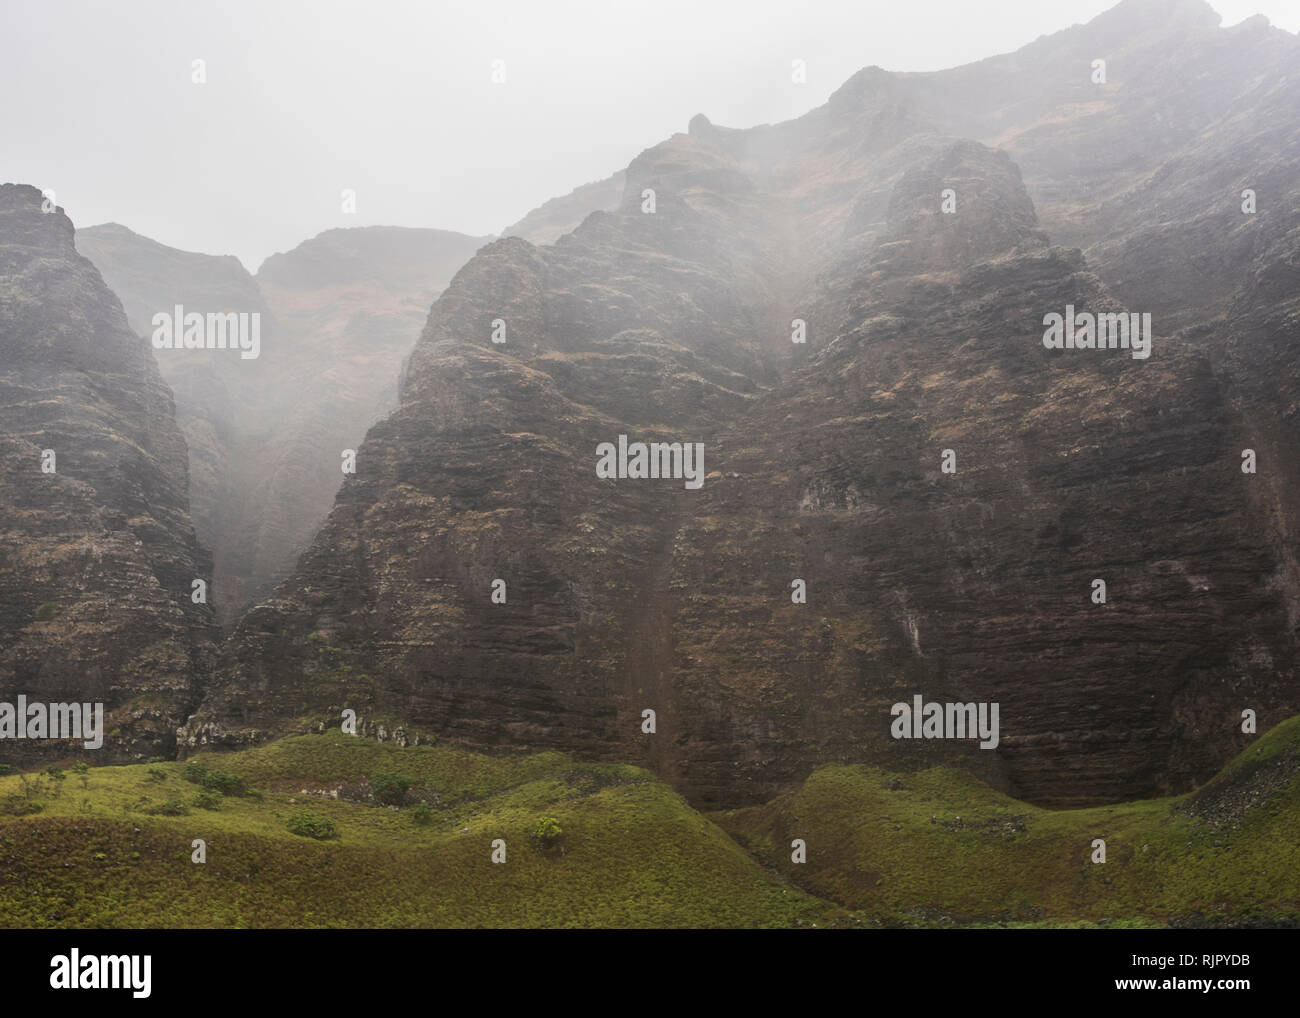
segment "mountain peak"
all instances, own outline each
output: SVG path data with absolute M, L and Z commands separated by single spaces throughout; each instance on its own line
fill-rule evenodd
M 44 210 L 45 199 L 42 190 L 30 185 L 6 183 L 0 185 L 0 216 L 1 232 L 24 246 L 33 246 L 66 253 L 74 247 L 74 226 L 62 207 L 55 206 L 49 213 Z

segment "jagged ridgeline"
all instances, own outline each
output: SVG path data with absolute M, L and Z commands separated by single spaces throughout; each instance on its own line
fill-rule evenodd
M 34 187 L 0 184 L 0 702 L 103 704 L 102 746 L 85 758 L 100 763 L 174 752 L 177 729 L 197 706 L 213 647 L 211 607 L 192 598 L 194 580 L 210 582 L 210 557 L 197 543 L 189 516 L 186 446 L 148 341 L 130 331 L 120 303 L 93 266 L 74 249 L 72 223 Z M 0 742 L 0 761 L 28 764 L 82 753 L 86 740 L 17 739 L 12 732 Z
M 371 429 L 320 533 L 278 592 L 247 612 L 224 647 L 210 692 L 182 735 L 185 746 L 236 746 L 336 724 L 353 709 L 367 732 L 407 740 L 437 735 L 485 748 L 554 749 L 648 765 L 699 805 L 758 803 L 791 788 L 820 763 L 961 764 L 1007 792 L 1044 805 L 1077 805 L 1186 790 L 1248 745 L 1243 710 L 1265 730 L 1297 710 L 1297 316 L 1300 252 L 1300 44 L 1257 18 L 1226 31 L 1200 0 L 1133 2 L 1011 54 L 938 74 L 864 70 L 804 118 L 740 131 L 703 118 L 631 162 L 617 206 L 598 209 L 548 247 L 510 236 L 478 251 L 437 301 L 401 376 L 399 407 Z M 972 740 L 892 739 L 890 705 L 913 699 L 1001 704 L 998 748 L 984 751 Z M 695 490 L 674 479 L 600 476 L 597 447 L 626 442 L 703 444 L 706 477 Z M 1143 329 L 1114 350 L 1094 341 L 1123 322 Z M 1069 321 L 1070 343 L 1044 345 L 1048 316 Z

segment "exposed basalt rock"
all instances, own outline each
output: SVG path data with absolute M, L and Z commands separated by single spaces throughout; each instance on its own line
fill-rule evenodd
M 789 781 L 814 744 L 821 758 L 848 755 L 852 737 L 862 759 L 933 761 L 933 746 L 893 742 L 882 722 L 891 703 L 921 691 L 933 699 L 1001 702 L 1002 736 L 997 756 L 1016 794 L 1047 804 L 1081 803 L 1184 789 L 1245 744 L 1233 720 L 1243 706 L 1261 703 L 1275 721 L 1294 710 L 1294 645 L 1283 596 L 1267 582 L 1277 561 L 1239 460 L 1241 427 L 1206 359 L 1171 336 L 1156 336 L 1153 358 L 1137 362 L 1125 351 L 1047 351 L 1041 343 L 1041 313 L 1070 304 L 1096 311 L 1123 310 L 1077 254 L 1047 247 L 1030 219 L 1016 236 L 1005 214 L 993 218 L 918 212 L 909 197 L 925 172 L 904 178 L 885 236 L 858 287 L 865 296 L 813 364 L 755 405 L 749 420 L 719 442 L 713 464 L 723 475 L 703 493 L 694 521 L 678 536 L 676 588 L 685 591 L 674 626 L 677 713 L 689 717 L 722 710 L 768 715 L 796 660 L 806 691 L 789 699 L 805 715 L 792 751 L 759 753 L 749 766 Z M 1018 183 L 998 159 L 962 145 L 941 157 L 978 208 L 1023 208 Z M 788 603 L 792 577 L 809 582 L 808 607 Z M 809 615 L 828 620 L 823 646 L 810 644 Z M 957 453 L 957 473 L 943 476 L 939 458 L 946 447 Z M 1091 580 L 1107 581 L 1108 604 L 1090 602 Z M 720 768 L 708 794 L 725 799 L 729 776 Z M 902 671 L 909 657 L 923 667 L 920 675 Z
M 609 691 L 607 675 L 626 673 L 638 651 L 621 636 L 647 572 L 654 570 L 673 502 L 685 494 L 679 481 L 651 493 L 593 477 L 593 449 L 623 431 L 666 436 L 692 418 L 702 437 L 746 404 L 777 341 L 764 321 L 771 302 L 753 299 L 756 274 L 774 252 L 730 243 L 740 217 L 758 213 L 754 208 L 698 212 L 665 189 L 664 215 L 598 213 L 553 248 L 537 248 L 515 237 L 488 246 L 464 269 L 438 303 L 402 377 L 402 407 L 372 430 L 324 528 L 301 564 L 319 580 L 292 584 L 247 614 L 231 643 L 229 701 L 189 725 L 187 741 L 241 738 L 240 727 L 259 729 L 262 719 L 306 718 L 323 703 L 400 716 L 412 730 L 435 733 L 464 725 L 483 743 L 521 747 L 564 744 L 557 717 L 595 754 L 614 754 L 623 737 L 633 689 Z M 507 604 L 490 604 L 489 585 L 497 576 L 507 579 Z M 505 344 L 492 344 L 490 323 L 498 317 L 509 323 Z
M 209 555 L 197 543 L 189 517 L 185 442 L 174 418 L 171 393 L 159 373 L 148 340 L 132 334 L 119 302 L 91 263 L 74 250 L 73 227 L 61 209 L 44 214 L 41 193 L 33 187 L 0 184 L 0 700 L 13 703 L 20 694 L 35 702 L 103 702 L 108 732 L 94 762 L 125 761 L 174 751 L 176 728 L 197 705 L 213 649 L 211 606 L 192 603 L 192 580 L 212 581 Z M 0 759 L 29 763 L 81 753 L 81 742 L 0 740 Z M 43 450 L 54 451 L 54 473 L 42 472 Z
M 700 119 L 628 166 L 623 200 L 542 249 L 511 237 L 479 251 L 438 301 L 402 375 L 399 409 L 372 429 L 323 529 L 289 581 L 246 616 L 223 651 L 219 682 L 183 734 L 186 744 L 229 744 L 320 723 L 338 708 L 486 747 L 556 748 L 650 764 L 698 803 L 725 805 L 765 800 L 828 760 L 959 761 L 1006 790 L 1044 804 L 1083 804 L 1186 789 L 1244 746 L 1240 710 L 1256 709 L 1264 727 L 1299 709 L 1295 679 L 1297 599 L 1294 302 L 1297 206 L 1221 230 L 1224 202 L 1240 216 L 1237 176 L 1214 182 L 1224 138 L 1260 156 L 1281 195 L 1300 178 L 1292 102 L 1300 55 L 1291 37 L 1257 26 L 1223 32 L 1204 3 L 1132 3 L 1005 57 L 930 76 L 863 70 L 824 106 L 795 121 L 737 132 Z M 889 705 L 919 692 L 928 700 L 1001 703 L 1001 745 L 889 738 Z M 673 480 L 600 480 L 594 447 L 618 437 L 704 442 L 707 482 L 696 492 Z M 1043 316 L 1070 306 L 1091 312 L 1153 312 L 1154 352 L 1044 349 Z M 1260 449 L 1269 475 L 1241 473 L 1241 449 Z M 1222 90 L 1196 83 L 1204 60 L 1224 74 Z M 1108 85 L 1088 80 L 1095 57 L 1109 60 Z M 808 604 L 790 602 L 792 579 L 808 581 Z M 643 709 L 658 711 L 656 735 L 641 734 Z M 1090 602 L 1092 579 L 1107 581 L 1107 604 Z M 806 321 L 808 344 L 790 343 L 793 319 Z M 508 603 L 490 602 L 493 579 L 506 580 Z M 942 450 L 955 450 L 957 473 L 940 472 Z M 496 318 L 508 323 L 506 344 L 489 339 Z M 942 189 L 955 190 L 956 213 L 941 212 Z M 644 189 L 655 191 L 655 214 L 641 212 Z

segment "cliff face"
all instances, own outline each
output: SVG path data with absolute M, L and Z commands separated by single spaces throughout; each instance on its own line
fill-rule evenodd
M 434 734 L 485 746 L 552 747 L 649 763 L 699 803 L 722 805 L 766 799 L 824 761 L 883 757 L 918 765 L 953 755 L 1010 791 L 1042 803 L 1077 804 L 1185 789 L 1242 747 L 1241 710 L 1256 710 L 1263 728 L 1296 711 L 1296 312 L 1299 203 L 1277 199 L 1248 219 L 1234 178 L 1214 182 L 1226 139 L 1250 138 L 1279 195 L 1300 180 L 1292 91 L 1300 58 L 1295 39 L 1258 25 L 1223 33 L 1202 3 L 1131 3 L 1007 57 L 931 76 L 862 71 L 823 107 L 787 124 L 729 131 L 703 118 L 630 164 L 620 206 L 591 214 L 549 248 L 511 237 L 482 249 L 439 298 L 402 375 L 399 409 L 371 430 L 327 521 L 293 576 L 245 617 L 225 646 L 215 687 L 183 735 L 187 745 L 241 743 L 359 713 L 372 730 L 409 739 Z M 1001 745 L 891 739 L 889 705 L 911 697 L 1001 703 Z M 596 448 L 619 438 L 704 443 L 706 479 L 695 491 L 678 480 L 599 478 Z M 1151 357 L 1123 350 L 1045 349 L 1043 316 L 1067 311 L 1152 313 Z M 1181 66 L 1219 68 L 1222 87 L 1194 86 Z M 1092 59 L 1108 58 L 1108 83 L 1089 81 Z M 1259 473 L 1242 473 L 1242 449 L 1259 453 Z M 658 711 L 656 734 L 642 734 L 642 710 Z M 791 602 L 793 580 L 807 582 L 807 604 Z M 790 342 L 795 318 L 806 323 L 807 343 Z M 1106 603 L 1093 603 L 1093 580 L 1106 581 Z
M 934 761 L 934 744 L 894 742 L 883 723 L 891 704 L 923 691 L 929 699 L 1001 703 L 1001 742 L 995 755 L 964 745 L 972 765 L 992 767 L 1015 795 L 1059 806 L 1181 790 L 1244 746 L 1239 714 L 1247 706 L 1276 721 L 1295 709 L 1294 624 L 1288 614 L 1287 572 L 1252 478 L 1240 471 L 1246 424 L 1227 399 L 1229 384 L 1184 336 L 1156 334 L 1150 359 L 1134 360 L 1126 350 L 1045 350 L 1041 314 L 1070 305 L 1095 312 L 1127 312 L 1077 253 L 1049 246 L 1027 220 L 1025 194 L 1004 158 L 964 143 L 898 184 L 884 236 L 866 264 L 836 267 L 853 275 L 860 296 L 814 361 L 758 402 L 746 420 L 720 437 L 712 465 L 721 472 L 675 540 L 672 573 L 662 592 L 672 614 L 672 669 L 677 717 L 725 717 L 724 729 L 745 733 L 711 754 L 685 737 L 679 754 L 693 763 L 687 778 L 705 801 L 729 802 L 736 774 L 751 775 L 763 795 L 787 786 L 808 758 Z M 945 218 L 934 206 L 935 180 L 956 180 L 965 211 Z M 790 581 L 797 576 L 808 584 L 808 605 L 790 603 Z M 1093 603 L 1093 580 L 1106 582 L 1106 604 Z M 942 471 L 944 449 L 954 452 L 954 472 Z
M 185 442 L 148 340 L 132 334 L 120 304 L 93 266 L 74 249 L 73 226 L 61 209 L 44 214 L 41 193 L 33 187 L 0 184 L 0 700 L 13 703 L 20 694 L 32 702 L 103 702 L 108 732 L 96 762 L 136 759 L 170 751 L 176 730 L 199 700 L 213 646 L 212 607 L 191 600 L 193 579 L 211 582 L 211 558 L 197 543 L 190 520 Z M 39 742 L 0 740 L 0 759 L 29 761 L 81 752 L 80 742 Z
M 396 404 L 395 379 L 437 293 L 484 239 L 441 231 L 375 227 L 332 231 L 268 260 L 254 279 L 236 259 L 177 251 L 112 224 L 80 231 L 76 242 L 122 299 L 133 330 L 151 336 L 153 315 L 180 304 L 190 311 L 255 313 L 261 316 L 261 353 L 255 359 L 227 350 L 158 350 L 157 361 L 176 394 L 177 414 L 189 446 L 196 530 L 214 555 L 214 595 L 219 620 L 230 624 L 248 602 L 269 591 L 304 549 L 320 525 L 341 480 L 341 451 L 358 446 L 368 426 Z
M 154 334 L 153 317 L 160 312 L 171 315 L 178 304 L 187 312 L 259 314 L 261 345 L 258 358 L 245 358 L 235 349 L 163 349 L 152 352 L 160 371 L 175 395 L 176 415 L 188 448 L 194 526 L 202 544 L 213 551 L 212 599 L 219 621 L 226 622 L 258 581 L 258 562 L 248 532 L 256 527 L 245 514 L 261 509 L 248 501 L 250 427 L 258 428 L 258 395 L 266 375 L 282 369 L 284 354 L 280 329 L 256 285 L 238 259 L 180 251 L 141 236 L 115 223 L 78 230 L 76 248 L 94 263 L 113 292 L 120 297 L 131 329 L 146 340 Z

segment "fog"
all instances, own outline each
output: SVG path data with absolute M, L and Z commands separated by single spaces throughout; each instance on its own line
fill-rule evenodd
M 703 111 L 717 125 L 744 126 L 792 118 L 817 105 L 860 67 L 876 64 L 892 70 L 935 70 L 1006 52 L 1106 10 L 1114 0 L 1012 0 L 988 5 L 955 0 L 835 3 L 723 2 L 592 3 L 230 2 L 220 4 L 48 2 L 6 2 L 0 46 L 0 86 L 7 97 L 0 119 L 0 179 L 50 188 L 79 227 L 113 220 L 176 248 L 239 256 L 251 271 L 266 257 L 331 227 L 382 224 L 435 227 L 473 234 L 496 233 L 543 201 L 613 172 Z M 1300 30 L 1300 8 L 1291 0 L 1216 0 L 1226 25 L 1258 12 L 1291 31 Z M 791 82 L 791 60 L 807 61 L 807 84 Z M 356 191 L 356 213 L 341 212 L 343 189 Z M 194 60 L 205 61 L 206 84 L 194 83 Z M 505 83 L 492 83 L 493 61 L 504 61 Z

